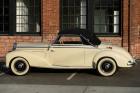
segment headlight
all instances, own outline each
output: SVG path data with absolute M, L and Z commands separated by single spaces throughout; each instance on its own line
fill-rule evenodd
M 14 43 L 13 46 L 13 50 L 15 50 L 17 46 L 17 43 Z

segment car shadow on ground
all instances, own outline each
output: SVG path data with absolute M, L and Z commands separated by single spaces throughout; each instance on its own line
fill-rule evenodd
M 100 76 L 95 69 L 54 69 L 40 68 L 31 68 L 30 71 L 32 73 L 83 73 L 84 74 L 85 73 L 90 75 L 94 75 L 93 74 L 97 76 Z
M 4 62 L 0 62 L 0 73 L 4 73 L 8 74 L 10 72 L 9 69 L 7 69 Z

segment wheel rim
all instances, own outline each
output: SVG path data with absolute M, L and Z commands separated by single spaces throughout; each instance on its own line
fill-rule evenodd
M 16 61 L 16 63 L 14 65 L 15 70 L 19 72 L 24 72 L 25 71 L 27 67 L 24 61 L 20 60 Z
M 108 73 L 112 72 L 114 67 L 111 61 L 108 60 L 104 61 L 101 65 L 101 70 L 106 73 Z

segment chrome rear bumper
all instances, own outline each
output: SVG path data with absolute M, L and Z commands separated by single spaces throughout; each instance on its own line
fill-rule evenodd
M 129 66 L 133 66 L 137 64 L 135 60 L 133 61 L 128 61 L 127 65 Z

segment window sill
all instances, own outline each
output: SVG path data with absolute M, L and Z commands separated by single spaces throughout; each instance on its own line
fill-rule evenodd
M 115 34 L 104 34 L 98 35 L 100 34 L 94 34 L 98 37 L 121 37 L 121 35 Z
M 39 33 L 30 34 L 26 33 L 22 33 L 10 34 L 5 34 L 1 33 L 0 36 L 43 36 Z
M 30 34 L 26 33 L 17 33 L 12 36 L 41 36 L 41 34 L 39 33 Z

